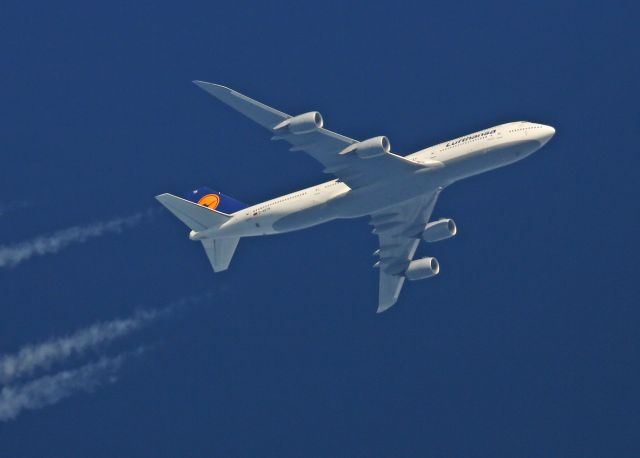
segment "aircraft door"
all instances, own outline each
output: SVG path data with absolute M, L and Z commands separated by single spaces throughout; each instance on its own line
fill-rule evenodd
M 322 199 L 321 186 L 315 186 L 312 192 L 313 198 L 313 202 L 314 204 L 318 204 L 321 203 Z

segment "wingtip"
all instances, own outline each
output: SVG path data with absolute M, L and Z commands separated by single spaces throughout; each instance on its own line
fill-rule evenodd
M 376 314 L 380 314 L 384 312 L 390 308 L 396 303 L 394 302 L 389 304 L 387 303 L 383 304 L 379 304 L 379 305 L 376 311 Z
M 163 205 L 166 206 L 166 205 L 171 203 L 174 199 L 181 199 L 179 197 L 169 193 L 163 193 L 158 195 L 157 196 L 156 194 L 155 199 Z
M 212 90 L 218 90 L 231 91 L 231 89 L 225 86 L 219 84 L 197 80 L 193 80 L 192 83 L 204 90 L 209 92 Z

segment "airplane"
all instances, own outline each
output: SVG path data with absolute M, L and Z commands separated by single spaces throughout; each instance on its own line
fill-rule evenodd
M 181 197 L 167 193 L 156 196 L 157 200 L 191 229 L 189 239 L 201 242 L 215 273 L 228 268 L 240 238 L 284 233 L 307 228 L 337 219 L 368 216 L 379 243 L 374 266 L 379 269 L 378 314 L 395 305 L 406 279 L 413 281 L 436 276 L 440 271 L 440 265 L 435 257 L 413 258 L 420 241 L 435 242 L 455 236 L 458 230 L 453 218 L 430 220 L 436 202 L 443 189 L 459 180 L 519 161 L 544 146 L 555 134 L 554 127 L 525 121 L 509 122 L 466 135 L 402 156 L 393 152 L 388 138 L 383 136 L 357 141 L 324 128 L 323 116 L 317 111 L 291 116 L 261 103 L 227 87 L 202 81 L 193 81 L 199 87 L 271 132 L 271 140 L 281 140 L 291 145 L 290 151 L 307 153 L 323 165 L 325 173 L 335 176 L 333 180 L 250 206 L 217 191 L 202 186 Z

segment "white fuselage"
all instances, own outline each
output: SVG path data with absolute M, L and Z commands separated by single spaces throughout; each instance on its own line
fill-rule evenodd
M 267 235 L 299 230 L 339 218 L 352 218 L 368 215 L 438 189 L 442 189 L 459 180 L 519 161 L 544 145 L 556 133 L 552 127 L 528 122 L 513 122 L 493 127 L 426 148 L 404 158 L 425 166 L 400 180 L 384 180 L 374 185 L 354 190 L 339 180 L 333 180 L 261 203 L 237 212 L 223 226 L 196 233 L 192 232 L 191 238 L 195 239 Z

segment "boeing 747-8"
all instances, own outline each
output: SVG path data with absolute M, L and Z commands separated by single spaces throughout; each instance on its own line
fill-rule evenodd
M 554 127 L 523 121 L 506 123 L 435 145 L 406 156 L 401 156 L 392 152 L 389 140 L 383 135 L 359 142 L 324 128 L 321 114 L 314 111 L 292 117 L 221 85 L 196 81 L 196 85 L 270 131 L 272 140 L 282 140 L 292 145 L 290 151 L 302 151 L 310 155 L 324 166 L 324 172 L 337 177 L 330 181 L 251 206 L 205 187 L 199 188 L 182 197 L 166 193 L 156 196 L 157 200 L 190 228 L 189 238 L 201 242 L 215 272 L 227 269 L 241 237 L 277 234 L 306 228 L 340 218 L 370 217 L 374 232 L 379 238 L 379 247 L 374 254 L 378 259 L 373 266 L 379 269 L 379 289 L 378 312 L 385 311 L 396 303 L 405 280 L 420 280 L 437 275 L 441 268 L 434 257 L 413 258 L 420 241 L 435 242 L 455 236 L 458 228 L 452 219 L 429 220 L 440 192 L 456 181 L 519 161 L 545 145 L 555 134 Z

